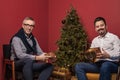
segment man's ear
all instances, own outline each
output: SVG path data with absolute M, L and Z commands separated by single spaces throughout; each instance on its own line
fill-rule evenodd
M 24 24 L 22 24 L 22 28 L 24 28 Z

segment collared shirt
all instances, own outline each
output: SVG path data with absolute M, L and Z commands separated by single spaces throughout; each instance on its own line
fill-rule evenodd
M 28 36 L 25 34 L 27 42 L 32 46 L 33 46 L 33 43 L 31 39 L 32 35 L 30 36 Z
M 120 41 L 118 37 L 119 36 L 117 36 L 114 34 L 107 32 L 105 36 L 104 37 L 98 36 L 93 39 L 91 46 L 91 48 L 100 47 L 101 53 L 103 48 L 110 56 L 110 58 L 103 58 L 105 59 L 100 58 L 103 60 L 107 60 L 111 61 L 118 60 L 118 59 L 120 55 Z

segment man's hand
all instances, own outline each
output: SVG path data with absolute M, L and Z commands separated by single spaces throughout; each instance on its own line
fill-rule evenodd
M 48 58 L 48 61 L 45 62 L 49 62 L 52 63 L 56 61 L 56 56 L 54 52 L 50 52 L 47 54 L 45 55 L 48 56 L 49 60 Z
M 44 53 L 38 56 L 36 56 L 36 60 L 39 60 L 44 61 L 48 59 L 50 57 L 45 55 L 48 53 Z
M 96 57 L 99 58 L 110 58 L 110 56 L 102 47 L 102 52 L 100 53 L 96 53 Z
M 110 56 L 102 47 L 102 50 L 103 54 L 102 52 L 103 58 L 110 58 Z
M 102 53 L 96 53 L 96 58 L 102 58 L 103 57 Z

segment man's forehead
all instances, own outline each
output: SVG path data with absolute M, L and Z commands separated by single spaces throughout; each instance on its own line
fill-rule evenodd
M 32 20 L 24 20 L 23 23 L 35 24 L 36 23 Z
M 105 24 L 104 21 L 100 20 L 102 21 L 98 21 L 94 24 Z

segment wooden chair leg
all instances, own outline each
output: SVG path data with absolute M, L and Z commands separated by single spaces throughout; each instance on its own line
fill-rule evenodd
M 4 80 L 5 80 L 6 72 L 6 64 L 4 62 L 4 71 L 3 69 L 4 76 Z
M 15 80 L 15 69 L 14 62 L 12 62 L 12 80 Z
M 116 80 L 120 80 L 120 66 L 118 67 L 118 71 L 117 75 Z

